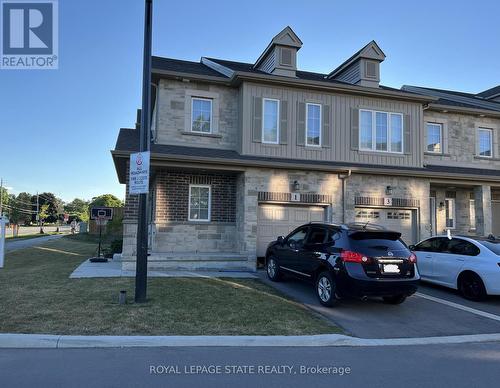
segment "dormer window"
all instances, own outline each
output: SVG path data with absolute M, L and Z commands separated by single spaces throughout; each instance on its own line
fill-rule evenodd
M 191 121 L 191 132 L 212 133 L 212 99 L 194 97 L 192 98 Z
M 293 64 L 292 59 L 292 50 L 288 48 L 281 48 L 281 59 L 280 61 L 281 65 L 290 66 L 294 65 Z

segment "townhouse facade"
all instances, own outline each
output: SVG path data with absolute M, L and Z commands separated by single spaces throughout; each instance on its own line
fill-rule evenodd
M 255 269 L 258 257 L 263 257 L 268 243 L 304 223 L 311 221 L 376 223 L 400 231 L 408 245 L 450 229 L 457 234 L 480 235 L 500 235 L 500 86 L 475 95 L 413 86 L 396 89 L 380 85 L 381 65 L 386 55 L 373 40 L 327 75 L 297 69 L 297 58 L 302 42 L 289 26 L 276 35 L 254 63 L 246 63 L 203 57 L 199 63 L 153 56 L 153 96 L 151 154 L 149 266 L 154 268 L 217 269 Z M 129 129 L 121 129 L 112 154 L 120 183 L 126 184 L 123 261 L 124 269 L 135 269 L 135 242 L 137 226 L 137 197 L 128 194 L 128 160 L 130 153 L 138 150 L 139 131 L 137 126 Z

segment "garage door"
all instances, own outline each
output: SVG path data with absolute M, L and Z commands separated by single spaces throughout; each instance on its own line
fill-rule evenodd
M 492 202 L 492 233 L 496 236 L 500 236 L 500 202 Z
M 321 207 L 313 206 L 306 207 L 302 206 L 278 205 L 263 204 L 258 206 L 257 246 L 257 257 L 263 257 L 268 244 L 279 236 L 285 236 L 293 229 L 303 224 L 313 221 L 323 221 L 325 216 L 325 209 Z
M 408 244 L 415 243 L 416 235 L 414 215 L 412 210 L 400 209 L 385 209 L 363 208 L 356 208 L 356 222 L 368 222 L 384 226 L 388 229 L 398 231 L 402 233 L 402 239 Z

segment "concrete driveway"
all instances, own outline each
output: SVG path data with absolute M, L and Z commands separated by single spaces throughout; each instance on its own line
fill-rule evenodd
M 359 337 L 366 338 L 428 337 L 435 336 L 500 333 L 500 297 L 491 297 L 487 301 L 478 303 L 466 301 L 451 290 L 422 283 L 417 294 L 407 299 L 402 305 L 384 305 L 381 300 L 373 298 L 366 301 L 351 299 L 343 300 L 338 306 L 331 308 L 321 306 L 317 299 L 312 285 L 290 277 L 281 282 L 276 283 L 268 280 L 265 271 L 258 271 L 261 280 L 314 310 L 344 329 L 346 333 Z

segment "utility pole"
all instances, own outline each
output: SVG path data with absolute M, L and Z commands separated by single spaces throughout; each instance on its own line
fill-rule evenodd
M 142 105 L 141 114 L 140 139 L 140 152 L 149 151 L 150 145 L 150 120 L 151 86 L 151 52 L 152 30 L 152 0 L 145 0 L 144 40 L 143 65 Z M 147 290 L 148 228 L 147 212 L 148 204 L 148 194 L 139 194 L 137 242 L 136 274 L 135 293 L 135 303 L 141 303 L 146 302 Z
M 42 234 L 43 232 L 41 225 L 39 213 L 39 196 L 38 191 L 36 195 L 37 197 L 36 205 L 37 209 L 36 220 L 38 225 L 40 228 L 40 229 L 39 233 Z

